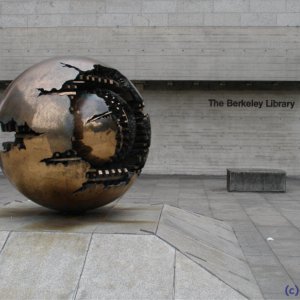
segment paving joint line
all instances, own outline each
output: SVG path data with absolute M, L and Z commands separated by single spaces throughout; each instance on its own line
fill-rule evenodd
M 161 212 L 160 210 L 160 214 L 157 224 L 156 229 L 154 234 L 157 235 L 157 233 L 161 219 L 162 213 L 165 205 L 162 205 Z
M 12 232 L 10 230 L 9 232 L 3 244 L 3 245 L 0 250 L 0 256 L 4 250 L 5 247 L 9 238 L 10 237 Z
M 74 294 L 72 298 L 72 300 L 75 300 L 77 296 L 80 285 L 80 283 L 84 269 L 86 264 L 87 258 L 90 248 L 92 240 L 94 234 L 92 232 L 91 235 L 86 252 L 86 254 L 83 262 L 81 271 L 79 276 L 78 281 L 75 288 Z
M 177 255 L 177 251 L 174 247 L 174 258 L 173 273 L 174 271 L 173 276 L 173 288 L 172 299 L 175 300 L 176 298 L 176 269 Z

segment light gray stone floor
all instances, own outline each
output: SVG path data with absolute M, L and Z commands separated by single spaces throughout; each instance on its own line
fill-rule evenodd
M 257 283 L 266 299 L 291 299 L 286 295 L 284 290 L 288 284 L 291 287 L 297 285 L 300 289 L 300 178 L 287 178 L 287 193 L 227 193 L 226 188 L 226 177 L 165 176 L 145 176 L 122 198 L 121 202 L 166 203 L 189 211 L 226 221 L 232 226 L 245 256 Z
M 232 226 L 250 269 L 265 299 L 291 299 L 285 295 L 285 289 L 287 285 L 300 287 L 300 179 L 287 178 L 287 193 L 227 193 L 225 177 L 166 176 L 141 176 L 137 182 L 119 202 L 122 206 L 130 208 L 132 203 L 137 204 L 142 207 L 147 204 L 154 204 L 159 210 L 160 204 L 166 204 L 199 214 L 225 221 Z M 35 224 L 26 224 L 28 215 L 23 216 L 19 214 L 18 219 L 23 224 L 14 224 L 13 211 L 0 221 L 0 252 L 7 240 L 7 229 L 14 227 L 16 231 L 21 227 L 33 232 L 35 228 L 49 230 L 52 218 L 41 213 L 35 217 Z M 11 204 L 27 201 L 7 181 L 4 177 L 0 177 L 0 206 L 8 208 Z M 72 233 L 75 226 L 77 232 L 91 232 L 100 233 L 104 230 L 91 215 L 89 223 L 85 222 L 81 217 L 75 217 L 66 221 L 67 225 L 72 227 Z M 144 229 L 143 233 L 151 232 L 157 222 L 157 213 L 152 210 L 145 213 L 142 217 Z M 186 261 L 178 254 L 178 278 L 188 276 L 185 270 L 181 271 L 180 266 L 185 266 L 192 274 L 194 266 L 189 266 L 190 261 Z M 112 232 L 122 233 L 122 229 L 135 234 L 136 228 L 128 224 L 126 229 L 122 226 L 118 228 L 117 222 L 111 222 L 108 229 Z M 120 210 L 119 214 L 110 215 L 112 219 L 122 219 L 128 217 L 127 213 Z M 52 223 L 52 230 L 56 230 L 63 224 L 65 218 L 61 215 L 61 222 L 58 226 L 57 220 Z M 101 212 L 109 217 L 109 206 Z M 83 295 L 80 286 L 77 291 L 77 295 Z M 14 236 L 10 236 L 10 243 L 14 242 Z M 72 253 L 72 243 L 68 247 Z M 47 216 L 49 221 L 44 223 Z
M 255 281 L 237 240 L 232 228 L 225 222 L 167 205 L 126 203 L 115 203 L 81 215 L 62 215 L 25 200 L 24 202 L 13 202 L 0 207 L 0 234 L 2 242 L 0 254 L 0 299 L 125 299 L 170 299 L 204 300 L 209 299 L 263 299 L 260 290 Z

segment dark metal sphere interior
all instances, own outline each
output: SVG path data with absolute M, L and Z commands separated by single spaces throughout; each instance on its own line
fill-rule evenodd
M 2 130 L 6 132 L 15 132 L 15 140 L 4 143 L 0 161 L 3 171 L 10 181 L 28 198 L 44 206 L 61 211 L 80 212 L 107 204 L 124 194 L 140 173 L 146 161 L 150 144 L 150 124 L 149 117 L 143 113 L 143 99 L 129 80 L 116 70 L 105 66 L 92 59 L 82 58 L 59 57 L 44 61 L 28 69 L 10 84 L 0 102 L 0 122 Z

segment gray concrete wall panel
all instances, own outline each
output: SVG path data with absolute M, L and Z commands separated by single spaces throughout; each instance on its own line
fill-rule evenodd
M 262 16 L 266 13 L 272 14 L 276 18 L 284 13 L 287 20 L 293 17 L 293 15 L 300 12 L 300 5 L 298 0 L 203 0 L 199 1 L 195 0 L 101 0 L 45 0 L 41 1 L 37 0 L 1 0 L 0 16 L 7 20 L 7 16 L 16 16 L 26 21 L 37 16 L 41 18 L 53 15 L 59 16 L 56 22 L 56 26 L 62 26 L 62 20 L 69 16 L 75 21 L 84 15 L 95 16 L 99 19 L 103 18 L 107 20 L 116 17 L 113 15 L 121 15 L 130 19 L 130 26 L 135 26 L 133 23 L 133 17 L 137 15 L 151 17 L 151 15 L 167 14 L 170 19 L 174 19 L 174 14 L 187 16 L 187 18 L 191 17 L 195 14 L 202 14 L 203 17 L 211 16 L 215 19 L 219 18 L 225 22 L 220 22 L 220 26 L 228 26 L 228 21 L 234 13 L 239 21 L 235 26 L 248 26 L 241 23 L 244 14 L 254 13 Z M 3 22 L 3 27 L 13 27 L 15 24 L 8 22 Z M 275 22 L 274 26 L 282 26 L 281 22 Z M 251 26 L 262 26 L 259 24 L 252 24 Z M 111 26 L 108 21 L 107 26 Z M 17 25 L 22 27 L 27 25 Z
M 150 113 L 152 125 L 152 142 L 149 157 L 143 173 L 166 174 L 201 174 L 226 175 L 226 168 L 273 168 L 286 170 L 288 175 L 300 175 L 300 153 L 299 149 L 300 141 L 299 119 L 300 111 L 300 97 L 299 93 L 291 91 L 231 90 L 207 91 L 202 90 L 186 91 L 150 91 L 141 91 L 146 101 L 146 110 Z M 260 101 L 270 99 L 287 101 L 291 100 L 296 101 L 294 108 L 278 108 L 264 107 L 260 108 L 224 107 L 210 107 L 208 101 L 211 98 L 222 100 L 230 99 L 237 100 L 255 100 Z
M 64 54 L 91 56 L 111 64 L 125 73 L 129 78 L 139 80 L 276 80 L 299 80 L 300 75 L 298 63 L 299 49 L 300 4 L 298 0 L 138 0 L 50 0 L 1 0 L 0 5 L 0 80 L 10 80 L 33 63 L 52 56 Z
M 84 24 L 90 24 L 94 22 L 93 14 L 88 18 L 83 14 L 81 18 L 75 20 L 66 18 L 62 21 L 67 25 L 75 24 L 79 27 L 15 28 L 0 28 L 0 80 L 12 80 L 21 72 L 33 64 L 49 57 L 61 55 L 79 55 L 92 57 L 118 68 L 131 79 L 140 80 L 253 80 L 288 81 L 300 79 L 299 65 L 300 35 L 300 28 L 278 27 L 144 27 L 84 27 Z M 55 24 L 55 19 L 59 15 L 51 15 L 41 18 L 35 17 L 30 21 L 33 25 L 37 23 L 41 26 L 51 26 Z M 109 25 L 114 26 L 131 23 L 126 14 L 114 18 L 108 17 Z M 204 20 L 200 19 L 178 17 L 173 20 L 183 23 L 196 24 Z M 153 24 L 164 23 L 165 13 L 159 18 L 152 20 Z M 140 17 L 136 16 L 135 21 L 139 24 L 144 24 L 149 21 Z M 16 18 L 16 22 L 23 22 L 22 19 Z

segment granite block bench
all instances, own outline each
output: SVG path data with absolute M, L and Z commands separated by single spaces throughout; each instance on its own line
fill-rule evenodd
M 237 168 L 233 169 L 227 169 L 227 190 L 230 192 L 286 192 L 286 172 L 282 170 L 274 169 L 253 169 L 249 168 L 245 169 L 241 168 Z

